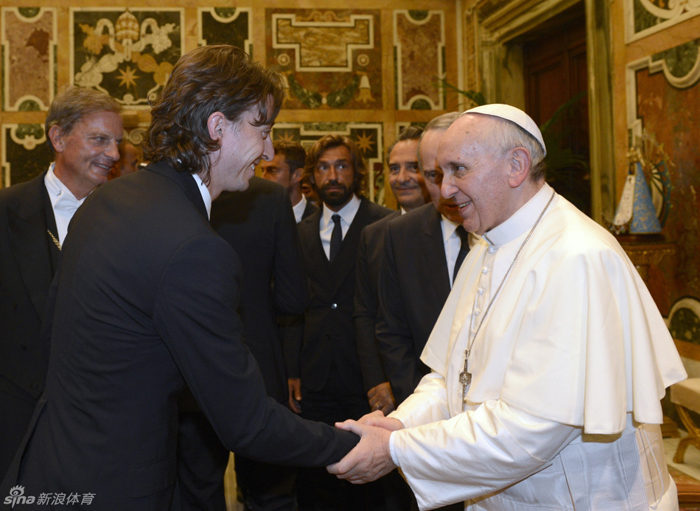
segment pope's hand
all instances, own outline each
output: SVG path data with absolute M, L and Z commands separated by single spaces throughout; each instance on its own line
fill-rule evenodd
M 368 419 L 382 423 L 388 421 L 386 425 L 399 430 L 403 427 L 399 420 L 380 417 L 370 417 L 374 415 L 382 415 L 380 411 L 366 416 L 361 419 L 364 423 L 349 420 L 342 423 L 336 423 L 336 427 L 353 432 L 361 437 L 360 442 L 339 462 L 327 467 L 328 472 L 348 481 L 354 484 L 361 484 L 376 480 L 397 468 L 391 457 L 389 443 L 391 431 L 382 427 L 376 427 L 368 425 Z

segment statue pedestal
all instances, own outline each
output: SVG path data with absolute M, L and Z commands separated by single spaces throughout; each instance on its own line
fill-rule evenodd
M 653 265 L 657 267 L 666 256 L 671 256 L 676 252 L 675 244 L 670 242 L 666 242 L 662 234 L 650 234 L 648 235 L 626 235 L 616 236 L 619 242 L 637 269 L 645 284 L 649 285 L 648 278 L 649 268 Z

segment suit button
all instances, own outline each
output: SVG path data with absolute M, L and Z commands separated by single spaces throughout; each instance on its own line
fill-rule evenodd
M 39 386 L 39 385 L 37 381 L 33 381 L 30 383 L 30 387 L 32 390 L 36 390 Z
M 26 342 L 21 342 L 20 347 L 21 345 L 22 350 L 26 350 L 27 349 L 27 345 Z
M 332 305 L 331 303 L 331 308 L 332 310 L 336 310 L 338 307 L 337 303 L 333 303 Z
M 18 307 L 18 304 L 17 303 L 13 303 L 12 308 L 13 311 L 17 311 Z

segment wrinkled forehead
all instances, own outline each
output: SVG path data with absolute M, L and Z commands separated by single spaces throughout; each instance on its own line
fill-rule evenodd
M 493 121 L 487 116 L 475 114 L 467 114 L 458 118 L 444 133 L 439 142 L 437 158 L 439 162 L 452 161 L 450 160 L 459 161 L 467 157 L 477 149 L 481 151 L 489 151 L 493 144 L 489 140 L 490 125 Z

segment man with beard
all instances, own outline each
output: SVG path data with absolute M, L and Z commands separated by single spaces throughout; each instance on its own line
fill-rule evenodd
M 327 135 L 315 143 L 308 153 L 305 173 L 317 191 L 323 207 L 298 225 L 305 268 L 309 279 L 310 305 L 305 315 L 304 334 L 301 346 L 291 346 L 291 355 L 288 369 L 291 389 L 300 405 L 303 417 L 331 424 L 349 417 L 358 418 L 369 411 L 356 350 L 355 333 L 353 325 L 353 302 L 355 290 L 355 267 L 361 231 L 364 227 L 388 215 L 392 211 L 372 203 L 361 195 L 366 185 L 366 165 L 357 146 L 347 136 Z M 370 509 L 382 500 L 375 497 L 377 489 L 359 487 L 336 479 L 321 470 L 300 470 L 298 482 L 298 502 L 300 510 L 309 509 L 321 510 Z

